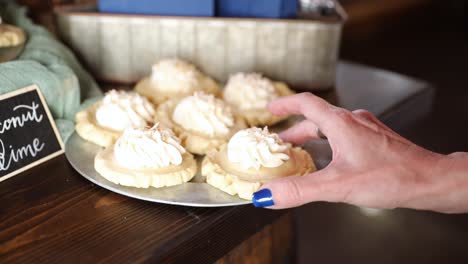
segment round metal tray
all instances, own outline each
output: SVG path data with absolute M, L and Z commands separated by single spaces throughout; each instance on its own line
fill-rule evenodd
M 97 185 L 114 192 L 127 196 L 139 199 L 153 202 L 177 205 L 199 207 L 219 207 L 241 205 L 252 203 L 250 201 L 241 199 L 236 196 L 232 196 L 213 187 L 204 182 L 204 178 L 198 173 L 191 182 L 186 183 L 176 186 L 160 188 L 141 188 L 127 187 L 115 184 L 107 180 L 98 174 L 94 168 L 94 158 L 100 147 L 94 144 L 84 140 L 75 133 L 69 139 L 66 144 L 65 149 L 66 156 L 71 165 L 84 177 Z

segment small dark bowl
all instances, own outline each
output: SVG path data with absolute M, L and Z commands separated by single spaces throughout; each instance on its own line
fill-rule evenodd
M 15 59 L 22 51 L 25 45 L 26 41 L 26 34 L 21 28 L 9 25 L 4 24 L 0 24 L 0 32 L 7 31 L 15 32 L 20 38 L 20 43 L 14 46 L 2 47 L 0 47 L 0 63 L 6 62 Z

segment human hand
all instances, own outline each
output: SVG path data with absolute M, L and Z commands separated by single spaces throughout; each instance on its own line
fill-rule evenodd
M 327 136 L 333 153 L 332 162 L 322 170 L 303 176 L 288 177 L 272 181 L 265 184 L 260 191 L 254 194 L 253 201 L 255 206 L 277 209 L 294 207 L 315 201 L 343 202 L 365 207 L 380 208 L 390 208 L 410 206 L 424 208 L 418 199 L 424 196 L 430 188 L 432 170 L 440 161 L 442 156 L 424 149 L 403 138 L 382 123 L 373 115 L 369 112 L 364 110 L 350 111 L 331 105 L 324 100 L 309 93 L 303 93 L 274 100 L 268 107 L 273 114 L 281 116 L 295 114 L 303 114 L 306 119 L 295 126 L 281 133 L 280 137 L 284 140 L 296 144 L 302 144 L 309 140 L 318 138 L 318 128 Z

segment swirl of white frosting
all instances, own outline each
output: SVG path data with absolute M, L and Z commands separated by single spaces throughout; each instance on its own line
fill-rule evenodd
M 170 129 L 160 128 L 157 123 L 152 129 L 134 129 L 130 128 L 125 130 L 121 137 L 117 141 L 114 146 L 114 159 L 123 167 L 131 169 L 160 168 L 166 167 L 172 165 L 180 165 L 183 160 L 182 155 L 187 151 L 180 145 L 180 139 L 176 137 Z
M 187 93 L 199 89 L 199 81 L 202 75 L 198 69 L 193 65 L 185 61 L 177 59 L 165 59 L 167 60 L 162 60 L 152 66 L 151 81 L 157 86 L 159 90 L 172 92 Z
M 229 161 L 235 163 L 239 163 L 242 168 L 245 169 L 254 168 L 258 170 L 261 167 L 273 168 L 281 166 L 286 160 L 289 160 L 289 155 L 285 153 L 290 147 L 290 145 L 283 142 L 276 133 L 269 133 L 267 126 L 263 129 L 255 127 L 253 128 L 245 129 L 238 132 L 230 139 L 227 148 L 227 153 Z
M 225 104 L 222 100 L 216 98 L 212 95 L 209 95 L 202 92 L 195 92 L 194 95 L 186 97 L 179 102 L 175 108 L 172 117 L 173 121 L 185 129 L 198 132 L 210 136 L 222 136 L 227 135 L 234 124 L 234 117 L 231 108 Z
M 268 103 L 279 96 L 272 81 L 257 73 L 237 73 L 230 77 L 224 89 L 224 97 L 227 102 L 234 105 L 242 110 L 257 109 L 263 109 L 267 107 Z
M 122 131 L 128 128 L 141 128 L 146 126 L 150 123 L 154 123 L 155 110 L 152 104 L 145 98 L 134 92 L 130 92 L 111 90 L 106 94 L 97 108 L 95 115 L 97 123 L 101 126 L 118 131 Z

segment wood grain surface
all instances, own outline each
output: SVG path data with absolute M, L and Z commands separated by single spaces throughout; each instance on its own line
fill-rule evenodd
M 242 243 L 216 262 L 216 264 L 247 263 L 295 263 L 295 237 L 294 232 L 293 217 L 291 213 L 285 215 L 255 234 L 250 238 Z
M 180 207 L 151 203 L 128 198 L 100 188 L 85 180 L 67 164 L 66 157 L 62 156 L 0 184 L 0 198 L 2 202 L 0 208 L 0 259 L 2 263 L 93 263 L 97 261 L 108 263 L 161 262 L 183 262 L 189 258 L 191 263 L 206 263 L 216 261 L 237 245 L 285 212 L 262 210 L 255 210 L 252 206 L 234 207 L 217 209 Z

